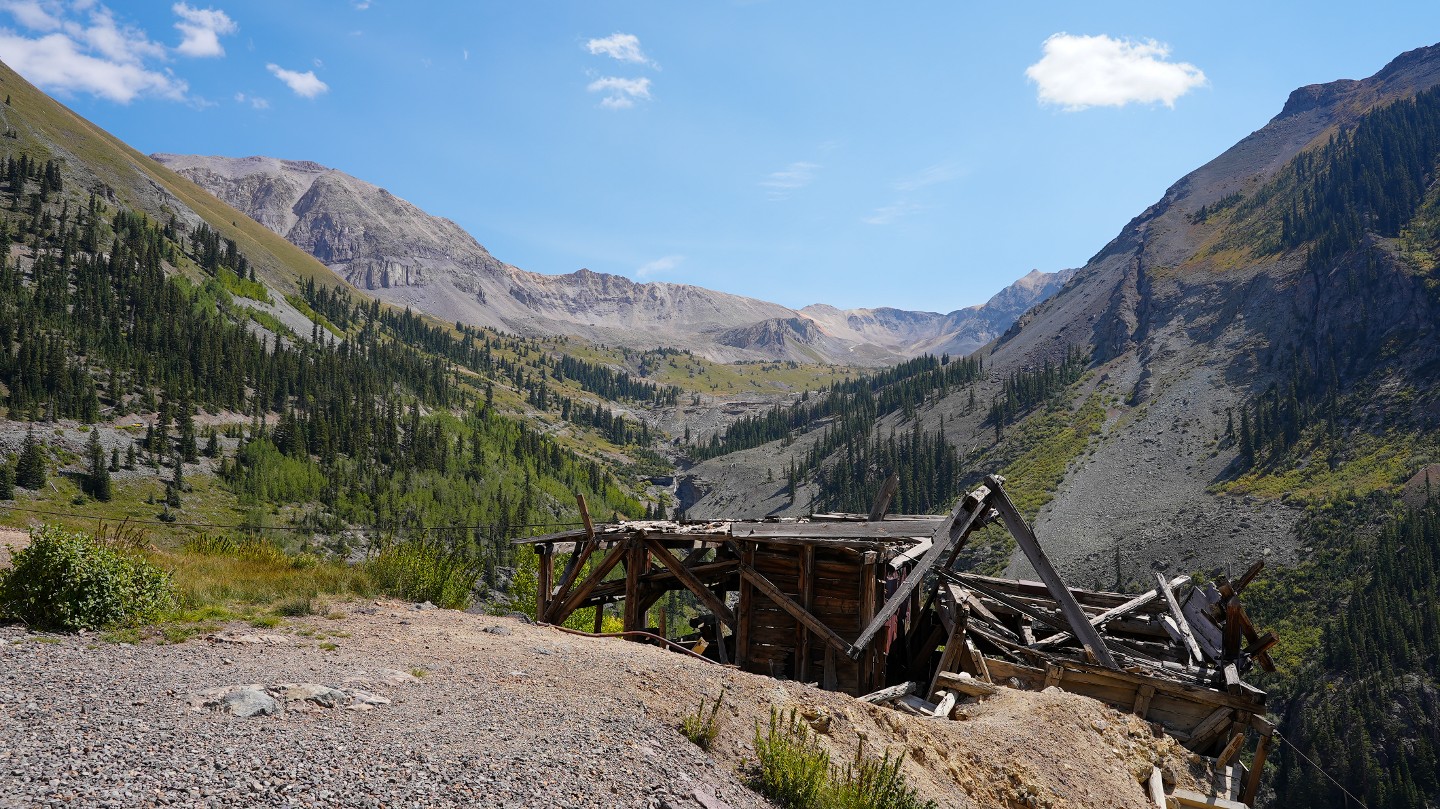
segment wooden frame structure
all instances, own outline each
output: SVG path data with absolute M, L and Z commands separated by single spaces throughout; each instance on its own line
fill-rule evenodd
M 1097 699 L 1153 722 L 1192 750 L 1233 771 L 1224 799 L 1251 802 L 1258 787 L 1258 766 L 1247 775 L 1231 766 L 1252 730 L 1258 737 L 1255 760 L 1263 764 L 1274 728 L 1265 719 L 1265 693 L 1240 678 L 1253 666 L 1274 670 L 1266 651 L 1277 641 L 1273 633 L 1257 634 L 1238 597 L 1261 568 L 1259 562 L 1235 582 L 1192 583 L 1189 576 L 1157 577 L 1156 587 L 1138 596 L 1068 588 L 995 475 L 962 498 L 947 515 L 884 515 L 898 480 L 892 476 L 869 514 L 814 514 L 810 518 L 703 522 L 639 521 L 594 527 L 581 502 L 585 528 L 515 541 L 533 548 L 539 558 L 537 621 L 561 624 L 580 609 L 596 607 L 596 632 L 604 610 L 615 604 L 627 632 L 661 632 L 649 619 L 653 607 L 668 591 L 687 590 L 707 611 L 678 642 L 717 661 L 760 674 L 795 679 L 922 713 L 947 716 L 961 695 L 984 695 L 999 685 L 1032 689 L 1055 687 Z M 958 553 L 973 532 L 988 523 L 1004 524 L 1042 581 L 998 580 L 957 570 Z M 555 570 L 560 555 L 569 555 L 563 571 Z

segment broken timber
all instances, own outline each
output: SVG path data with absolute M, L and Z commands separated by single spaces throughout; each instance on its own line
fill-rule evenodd
M 625 629 L 659 634 L 650 610 L 667 592 L 686 592 L 701 614 L 689 622 L 696 631 L 672 640 L 707 657 L 760 674 L 797 679 L 933 718 L 959 700 L 983 698 L 1006 686 L 1037 690 L 1055 688 L 1093 698 L 1157 724 L 1198 754 L 1236 762 L 1252 729 L 1259 735 L 1254 758 L 1263 763 L 1270 742 L 1264 692 L 1242 679 L 1251 668 L 1273 669 L 1267 650 L 1277 641 L 1273 633 L 1256 631 L 1239 598 L 1263 566 L 1255 563 L 1237 580 L 1197 586 L 1188 576 L 1156 577 L 1156 586 L 1137 596 L 1067 587 L 1004 488 L 1004 478 L 990 476 L 945 515 L 886 515 L 899 479 L 889 476 L 869 513 L 742 521 L 636 521 L 593 526 L 580 500 L 585 528 L 516 541 L 539 555 L 537 619 L 561 624 L 578 611 L 621 604 Z M 991 522 L 1003 523 L 1042 580 L 1034 582 L 980 576 L 957 569 L 959 553 L 975 530 Z M 1252 801 L 1259 781 L 1251 771 L 1240 800 Z M 556 554 L 568 556 L 562 574 L 555 576 Z

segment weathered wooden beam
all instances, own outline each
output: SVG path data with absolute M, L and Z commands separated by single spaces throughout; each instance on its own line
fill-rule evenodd
M 626 541 L 626 592 L 624 606 L 624 631 L 642 631 L 646 629 L 644 600 L 641 593 L 640 576 L 649 570 L 649 552 L 642 538 L 638 537 Z
M 877 571 L 879 556 L 877 552 L 867 552 L 862 555 L 861 574 L 859 585 L 859 618 L 861 622 L 869 622 L 873 617 L 877 608 Z M 860 688 L 868 688 L 874 685 L 874 665 L 876 658 L 873 649 L 866 649 L 860 660 L 859 673 Z M 810 609 L 808 602 L 805 609 Z
M 933 545 L 910 572 L 895 593 L 890 596 L 853 644 L 852 659 L 869 646 L 882 627 L 895 615 L 921 583 L 925 575 L 948 551 L 952 545 L 964 542 L 979 518 L 986 510 L 986 503 L 991 495 L 990 490 L 985 487 L 979 487 L 960 500 L 952 511 L 933 532 L 930 538 Z
M 971 676 L 964 676 L 958 673 L 950 672 L 942 672 L 937 675 L 937 688 L 941 689 L 958 691 L 973 697 L 981 698 L 993 696 L 999 692 L 999 687 Z
M 898 474 L 892 472 L 880 489 L 867 518 L 871 521 L 877 521 L 882 519 L 894 495 L 898 489 L 900 480 Z
M 928 520 L 853 522 L 757 523 L 735 523 L 731 525 L 731 538 L 766 540 L 777 543 L 790 539 L 795 544 L 840 545 L 850 547 L 874 549 L 885 547 L 888 543 L 908 539 L 931 536 L 944 519 L 939 517 Z
M 1181 789 L 1175 789 L 1169 796 L 1178 807 L 1202 807 L 1210 809 L 1249 809 L 1247 805 L 1216 796 L 1208 796 L 1191 790 Z
M 857 697 L 858 700 L 875 704 L 886 702 L 904 696 L 918 693 L 923 684 L 918 681 L 911 681 L 885 688 Z
M 655 559 L 672 572 L 679 581 L 691 592 L 721 621 L 733 630 L 736 625 L 736 619 L 732 611 L 722 602 L 695 576 L 694 572 L 681 563 L 664 545 L 648 537 L 644 542 Z
M 1147 717 L 1151 701 L 1156 691 L 1155 687 L 1147 683 L 1138 687 L 1134 703 L 1131 712 L 1142 719 Z
M 991 474 L 986 480 L 992 491 L 990 503 L 1000 514 L 1010 532 L 1046 586 L 1051 596 L 1059 605 L 1071 631 L 1092 658 L 1109 668 L 1119 668 L 1097 632 L 1089 622 L 1088 617 L 1062 580 L 1041 547 L 1033 532 L 1018 511 L 1003 488 L 1003 478 Z
M 983 595 L 1009 608 L 1021 616 L 1046 625 L 1058 631 L 1064 631 L 1067 625 L 1063 618 L 1053 618 L 1037 610 L 1032 609 L 1027 605 L 997 590 L 992 589 L 982 583 L 971 581 L 968 585 Z
M 754 610 L 754 588 L 752 582 L 742 574 L 740 578 L 736 639 L 736 665 L 743 667 L 750 662 L 750 641 L 752 618 Z M 743 548 L 737 548 L 733 542 L 727 542 L 728 548 L 736 557 L 737 572 L 741 565 L 750 566 L 754 561 L 754 543 L 745 543 Z
M 813 608 L 815 568 L 815 546 L 807 545 L 800 549 L 800 570 L 799 581 L 801 605 L 808 611 Z M 798 658 L 795 668 L 796 679 L 801 682 L 808 682 L 811 647 L 811 632 L 803 623 L 796 621 L 797 638 L 796 653 Z
M 564 600 L 552 603 L 550 614 L 546 621 L 550 623 L 562 623 L 585 600 L 600 581 L 624 558 L 626 551 L 625 545 L 618 545 L 610 550 L 609 554 L 597 565 L 593 567 L 589 575 L 577 585 L 573 589 Z
M 1220 599 L 1217 590 L 1193 587 L 1181 605 L 1181 610 L 1193 636 L 1206 658 L 1217 662 L 1222 660 L 1222 651 L 1224 640 L 1222 632 L 1216 621 L 1211 616 L 1212 604 L 1211 597 L 1217 605 Z
M 536 610 L 535 617 L 537 621 L 543 621 L 549 608 L 550 602 L 554 594 L 552 588 L 553 570 L 553 546 L 546 544 L 533 546 L 538 557 L 537 570 Z
M 1150 800 L 1160 809 L 1167 809 L 1167 805 L 1166 796 L 1164 791 L 1163 776 L 1159 768 L 1153 766 L 1149 775 L 1147 784 Z
M 743 580 L 748 582 L 778 606 L 787 612 L 799 622 L 803 623 L 837 650 L 848 655 L 852 647 L 835 632 L 775 585 L 748 562 L 742 559 L 738 566 Z
M 1145 606 L 1160 596 L 1159 589 L 1152 589 L 1128 601 L 1124 604 L 1112 608 L 1089 619 L 1089 623 L 1098 630 L 1103 629 L 1108 622 L 1120 618 Z M 1045 638 L 1032 645 L 1033 648 L 1040 649 L 1066 642 L 1074 637 L 1071 633 L 1067 632 L 1062 633 Z M 1178 576 L 1171 580 L 1171 587 L 1178 586 L 1191 577 L 1187 575 Z
M 936 696 L 940 696 L 933 714 L 936 718 L 948 719 L 958 700 L 957 696 L 954 692 L 947 690 L 943 690 Z
M 1232 726 L 1230 739 L 1217 757 L 1215 765 L 1217 769 L 1228 766 L 1233 758 L 1238 754 L 1246 738 L 1247 725 L 1237 720 Z
M 823 672 L 821 682 L 822 689 L 828 691 L 838 691 L 838 680 L 836 668 L 836 648 L 832 645 L 827 645 L 824 654 Z
M 1193 661 L 1198 664 L 1204 662 L 1203 654 L 1190 628 L 1189 623 L 1182 611 L 1168 583 L 1161 574 L 1155 573 L 1159 584 L 1159 588 L 1169 606 L 1175 629 L 1179 634 Z
M 1223 706 L 1218 708 L 1208 716 L 1191 731 L 1186 746 L 1194 752 L 1203 754 L 1204 750 L 1208 748 L 1231 723 L 1235 714 L 1234 710 L 1228 707 Z
M 1250 766 L 1249 777 L 1240 797 L 1241 802 L 1248 805 L 1254 804 L 1260 785 L 1271 739 L 1270 735 L 1262 734 L 1258 740 L 1256 750 Z
M 969 616 L 969 604 L 960 604 L 948 638 L 945 644 L 941 659 L 927 691 L 927 695 L 933 695 L 939 687 L 940 674 L 952 672 L 960 663 L 966 653 L 965 646 L 966 632 Z

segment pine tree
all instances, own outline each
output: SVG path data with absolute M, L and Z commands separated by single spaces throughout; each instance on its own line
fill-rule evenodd
M 14 482 L 15 474 L 14 470 L 8 462 L 0 462 L 0 500 L 12 500 L 14 497 Z
M 134 444 L 132 442 L 127 448 L 124 465 L 124 468 L 128 470 L 132 470 L 136 468 L 136 456 Z
M 97 430 L 91 430 L 88 446 L 89 464 L 89 473 L 87 479 L 87 487 L 92 497 L 101 502 L 108 502 L 112 495 L 110 474 L 105 462 L 104 453 Z
M 38 490 L 44 487 L 46 480 L 46 471 L 44 459 L 39 446 L 35 439 L 33 427 L 28 430 L 17 464 L 16 473 L 16 482 L 20 487 L 32 490 Z

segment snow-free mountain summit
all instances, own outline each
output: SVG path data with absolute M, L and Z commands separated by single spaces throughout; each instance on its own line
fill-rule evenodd
M 603 343 L 638 348 L 663 346 L 687 349 L 716 360 L 778 359 L 878 366 L 925 353 L 964 355 L 998 337 L 1028 308 L 1058 290 L 1069 274 L 1033 271 L 983 304 L 943 314 L 883 308 L 843 310 L 820 303 L 797 310 L 773 303 L 689 285 L 660 282 L 638 283 L 624 277 L 582 269 L 562 276 L 529 272 L 498 260 L 470 234 L 450 220 L 432 215 L 375 185 L 314 162 L 258 157 L 236 158 L 158 154 L 153 157 L 308 252 L 356 286 L 377 297 L 443 318 L 528 335 L 569 335 Z

